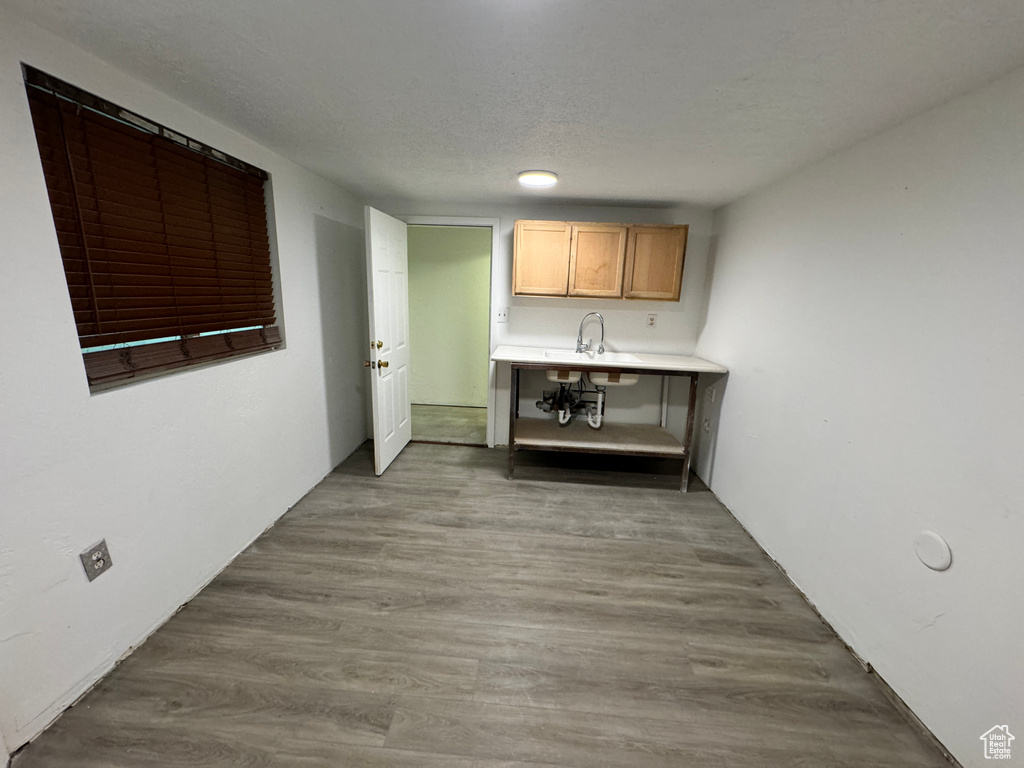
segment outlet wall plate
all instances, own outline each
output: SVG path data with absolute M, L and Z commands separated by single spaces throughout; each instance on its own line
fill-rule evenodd
M 646 317 L 646 326 L 650 328 L 656 327 L 657 317 L 657 313 L 649 313 Z
M 90 582 L 94 580 L 100 575 L 108 570 L 112 566 L 112 562 L 106 541 L 104 539 L 81 553 L 80 557 L 83 567 Z
M 496 323 L 509 323 L 509 308 L 505 307 L 506 308 L 499 308 L 496 313 Z

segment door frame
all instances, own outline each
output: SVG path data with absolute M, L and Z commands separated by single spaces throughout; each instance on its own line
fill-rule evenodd
M 498 253 L 501 218 L 446 216 L 415 216 L 407 215 L 395 217 L 409 225 L 423 226 L 490 227 L 491 236 L 490 273 L 488 299 L 488 384 L 486 440 L 488 447 L 495 447 L 495 432 L 496 364 L 489 359 L 495 348 L 494 340 L 496 336 L 495 319 L 493 310 L 494 298 L 494 269 L 495 259 Z

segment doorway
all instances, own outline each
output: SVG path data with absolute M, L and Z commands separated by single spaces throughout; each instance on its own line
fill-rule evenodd
M 488 441 L 490 275 L 493 229 L 489 226 L 409 222 L 408 247 L 410 358 L 409 394 L 412 414 L 412 437 L 413 441 L 486 446 Z

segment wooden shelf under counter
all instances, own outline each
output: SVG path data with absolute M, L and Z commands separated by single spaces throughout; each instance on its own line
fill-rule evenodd
M 667 430 L 657 425 L 603 423 L 599 429 L 590 428 L 585 418 L 578 418 L 567 425 L 560 425 L 556 418 L 520 418 L 516 424 L 515 443 L 517 449 L 615 454 L 661 457 L 681 459 L 685 457 L 686 450 L 681 442 Z

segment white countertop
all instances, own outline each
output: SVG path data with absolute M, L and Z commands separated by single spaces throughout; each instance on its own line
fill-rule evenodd
M 705 373 L 728 373 L 728 368 L 701 358 L 691 356 L 644 353 L 621 353 L 609 351 L 604 355 L 585 353 L 577 353 L 572 349 L 549 349 L 537 347 L 525 347 L 502 345 L 497 347 L 491 357 L 492 361 L 499 362 L 541 364 L 550 364 L 552 368 L 562 368 L 569 367 L 576 369 L 616 367 L 630 369 L 658 371 L 671 371 Z M 626 360 L 626 355 L 632 356 L 636 360 Z

